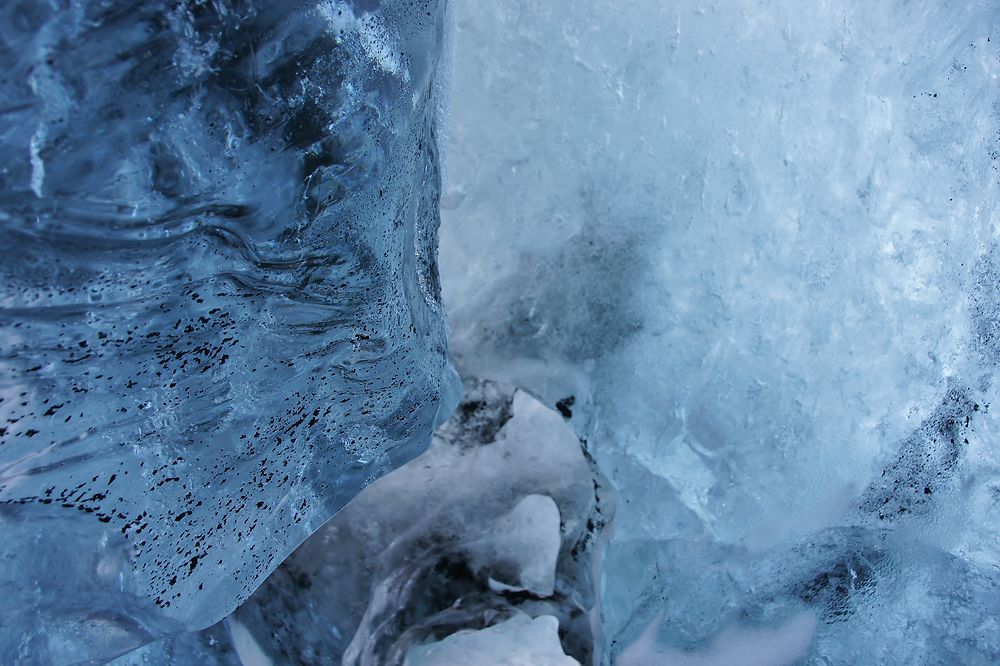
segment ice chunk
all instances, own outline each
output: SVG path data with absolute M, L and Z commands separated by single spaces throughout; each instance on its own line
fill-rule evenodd
M 447 360 L 435 262 L 438 189 L 433 79 L 443 26 L 443 2 L 325 0 L 308 3 L 72 1 L 62 3 L 12 2 L 0 6 L 0 113 L 0 225 L 5 243 L 0 265 L 0 497 L 2 505 L 0 662 L 62 663 L 111 657 L 155 637 L 210 625 L 229 613 L 300 543 L 372 480 L 418 455 L 457 400 L 457 385 Z
M 579 662 L 565 655 L 559 643 L 557 618 L 545 615 L 534 619 L 524 615 L 517 615 L 509 620 L 485 629 L 459 632 L 433 644 L 411 648 L 404 663 L 409 666 L 578 666 Z
M 551 596 L 554 590 L 556 562 L 560 546 L 560 515 L 555 502 L 546 495 L 533 494 L 525 497 L 506 515 L 497 520 L 490 536 L 482 542 L 471 545 L 473 569 L 484 568 L 495 562 L 512 563 L 512 572 L 499 571 L 489 577 L 490 586 L 506 591 L 529 591 L 543 597 Z
M 358 666 L 399 665 L 412 645 L 433 642 L 463 629 L 483 629 L 523 613 L 535 617 L 546 614 L 558 619 L 565 652 L 585 664 L 591 661 L 594 638 L 596 594 L 594 572 L 597 537 L 610 516 L 613 500 L 562 418 L 526 394 L 500 384 L 466 380 L 466 394 L 452 420 L 440 427 L 428 452 L 367 488 L 347 507 L 305 543 L 234 614 L 275 664 L 354 664 Z

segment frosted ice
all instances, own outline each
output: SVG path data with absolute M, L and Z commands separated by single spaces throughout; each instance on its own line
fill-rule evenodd
M 367 484 L 421 452 L 457 400 L 458 383 L 447 360 L 435 260 L 439 187 L 434 127 L 436 109 L 434 75 L 443 27 L 443 2 L 364 2 L 259 3 L 248 0 L 161 2 L 74 0 L 61 3 L 9 2 L 0 5 L 0 218 L 5 247 L 0 264 L 0 562 L 0 662 L 54 664 L 107 659 L 157 637 L 211 625 L 233 610 L 298 545 Z
M 490 536 L 479 543 L 471 544 L 473 568 L 482 568 L 495 560 L 509 563 L 509 571 L 490 575 L 489 583 L 492 588 L 504 591 L 527 591 L 543 597 L 551 596 L 554 592 L 556 563 L 560 547 L 560 516 L 558 507 L 548 495 L 533 494 L 525 497 L 505 515 L 497 520 Z
M 768 636 L 807 614 L 817 619 L 802 663 L 857 663 L 877 654 L 881 663 L 993 663 L 1000 658 L 994 632 L 1000 618 L 994 600 L 1000 553 L 995 527 L 1000 504 L 993 377 L 999 354 L 997 188 L 1000 153 L 997 6 L 990 2 L 805 3 L 788 1 L 550 2 L 476 0 L 456 5 L 456 43 L 442 228 L 442 278 L 459 370 L 530 390 L 566 416 L 623 495 L 603 569 L 604 661 L 635 654 L 724 655 L 729 637 Z M 928 579 L 950 582 L 921 594 Z
M 521 614 L 511 619 L 485 629 L 459 632 L 448 637 L 439 642 L 410 649 L 404 664 L 409 666 L 579 666 L 579 662 L 565 655 L 559 642 L 557 618 L 550 616 L 541 616 L 534 619 Z

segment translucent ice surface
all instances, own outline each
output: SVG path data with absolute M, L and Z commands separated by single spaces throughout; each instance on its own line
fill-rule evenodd
M 464 397 L 453 419 L 440 428 L 426 453 L 372 485 L 293 553 L 234 615 L 272 664 L 342 664 L 348 666 L 401 666 L 405 663 L 542 664 L 532 658 L 561 658 L 551 663 L 590 663 L 597 624 L 594 550 L 611 510 L 613 499 L 582 450 L 578 439 L 560 416 L 523 392 L 501 384 L 468 380 Z M 521 632 L 535 636 L 523 650 L 507 653 L 496 648 Z M 475 632 L 463 639 L 448 639 L 459 631 Z M 494 652 L 499 661 L 482 660 Z M 476 634 L 503 623 L 504 627 Z
M 567 417 L 622 495 L 601 578 L 606 661 L 629 663 L 723 663 L 734 645 L 764 645 L 783 634 L 803 644 L 772 663 L 995 663 L 1000 658 L 998 605 L 1000 489 L 994 375 L 1000 352 L 1000 301 L 997 215 L 1000 12 L 993 2 L 804 2 L 758 0 L 653 2 L 474 0 L 457 5 L 453 90 L 446 156 L 441 265 L 454 357 L 464 373 L 506 381 L 531 392 Z
M 447 359 L 435 261 L 439 187 L 435 137 L 436 73 L 444 6 L 438 1 L 172 2 L 69 0 L 58 4 L 26 0 L 0 4 L 0 229 L 0 529 L 0 662 L 58 664 L 112 657 L 162 634 L 208 626 L 229 613 L 301 542 L 370 482 L 420 453 L 457 398 L 458 385 Z
M 484 629 L 460 632 L 451 635 L 439 642 L 415 648 L 408 653 L 404 666 L 528 666 L 579 666 L 579 662 L 565 655 L 559 642 L 557 618 L 550 616 L 543 616 L 533 619 L 523 615 L 518 616 Z

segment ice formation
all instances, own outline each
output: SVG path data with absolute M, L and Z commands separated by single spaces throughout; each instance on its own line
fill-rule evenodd
M 408 653 L 404 666 L 482 666 L 486 664 L 498 666 L 579 666 L 579 662 L 565 655 L 559 642 L 557 618 L 550 616 L 543 616 L 533 619 L 523 615 L 518 616 L 481 630 L 456 632 L 439 642 L 415 648 Z
M 735 645 L 764 645 L 778 634 L 803 647 L 767 663 L 994 663 L 1000 659 L 1000 544 L 995 533 L 1000 506 L 993 377 L 1000 354 L 1000 281 L 997 218 L 1000 11 L 993 2 L 802 3 L 789 1 L 553 2 L 474 0 L 457 5 L 456 54 L 443 207 L 441 266 L 459 371 L 505 381 L 531 392 L 567 417 L 622 496 L 602 568 L 603 664 L 723 663 Z
M 2 256 L 0 265 L 0 494 L 3 539 L 0 545 L 0 663 L 58 664 L 106 660 L 164 634 L 205 627 L 227 616 L 299 544 L 370 482 L 426 449 L 434 427 L 454 408 L 459 386 L 447 358 L 435 264 L 439 184 L 435 136 L 435 71 L 443 27 L 443 2 L 425 1 L 275 3 L 246 0 L 161 2 L 74 0 L 56 4 L 27 0 L 0 5 Z
M 992 1 L 602 0 L 315 0 L 302 4 L 237 0 L 13 2 L 0 6 L 0 219 L 7 251 L 0 262 L 0 618 L 0 663 L 148 666 L 349 665 L 990 664 L 1000 662 L 1000 468 L 994 375 L 1000 355 L 1000 249 L 996 208 L 1000 166 L 1000 11 Z M 465 398 L 446 354 L 444 309 Z M 436 250 L 440 196 L 442 309 Z
M 466 640 L 424 650 L 459 630 L 476 631 L 510 620 L 550 617 L 560 626 L 564 658 L 590 664 L 597 620 L 594 548 L 613 509 L 614 497 L 582 450 L 576 436 L 559 415 L 522 392 L 500 384 L 467 380 L 465 396 L 453 419 L 439 429 L 428 452 L 370 486 L 281 565 L 233 617 L 251 636 L 271 664 L 402 665 L 406 661 L 460 649 Z M 537 640 L 525 649 L 549 655 L 547 620 L 531 629 Z M 492 645 L 498 632 L 489 632 L 471 640 L 473 644 Z

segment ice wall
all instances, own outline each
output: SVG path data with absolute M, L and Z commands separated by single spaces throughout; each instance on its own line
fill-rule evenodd
M 105 659 L 172 631 L 203 628 L 231 612 L 293 549 L 370 482 L 418 454 L 457 400 L 457 381 L 447 359 L 435 259 L 438 207 L 434 77 L 443 26 L 443 2 L 419 1 L 272 3 L 247 0 L 157 2 L 72 0 L 64 3 L 8 2 L 0 6 L 0 222 L 4 241 L 0 274 L 0 611 L 0 662 L 53 664 Z
M 726 655 L 726 637 L 764 635 L 813 617 L 803 663 L 857 663 L 861 655 L 876 655 L 884 663 L 990 663 L 998 659 L 996 594 L 1000 553 L 993 528 L 1000 506 L 993 377 L 998 357 L 997 184 L 1000 152 L 997 7 L 989 2 L 804 3 L 787 1 L 549 2 L 474 0 L 456 6 L 457 32 L 442 230 L 442 278 L 459 370 L 514 383 L 565 414 L 622 494 L 602 583 L 607 660 L 624 655 Z M 921 580 L 950 580 L 927 591 Z

